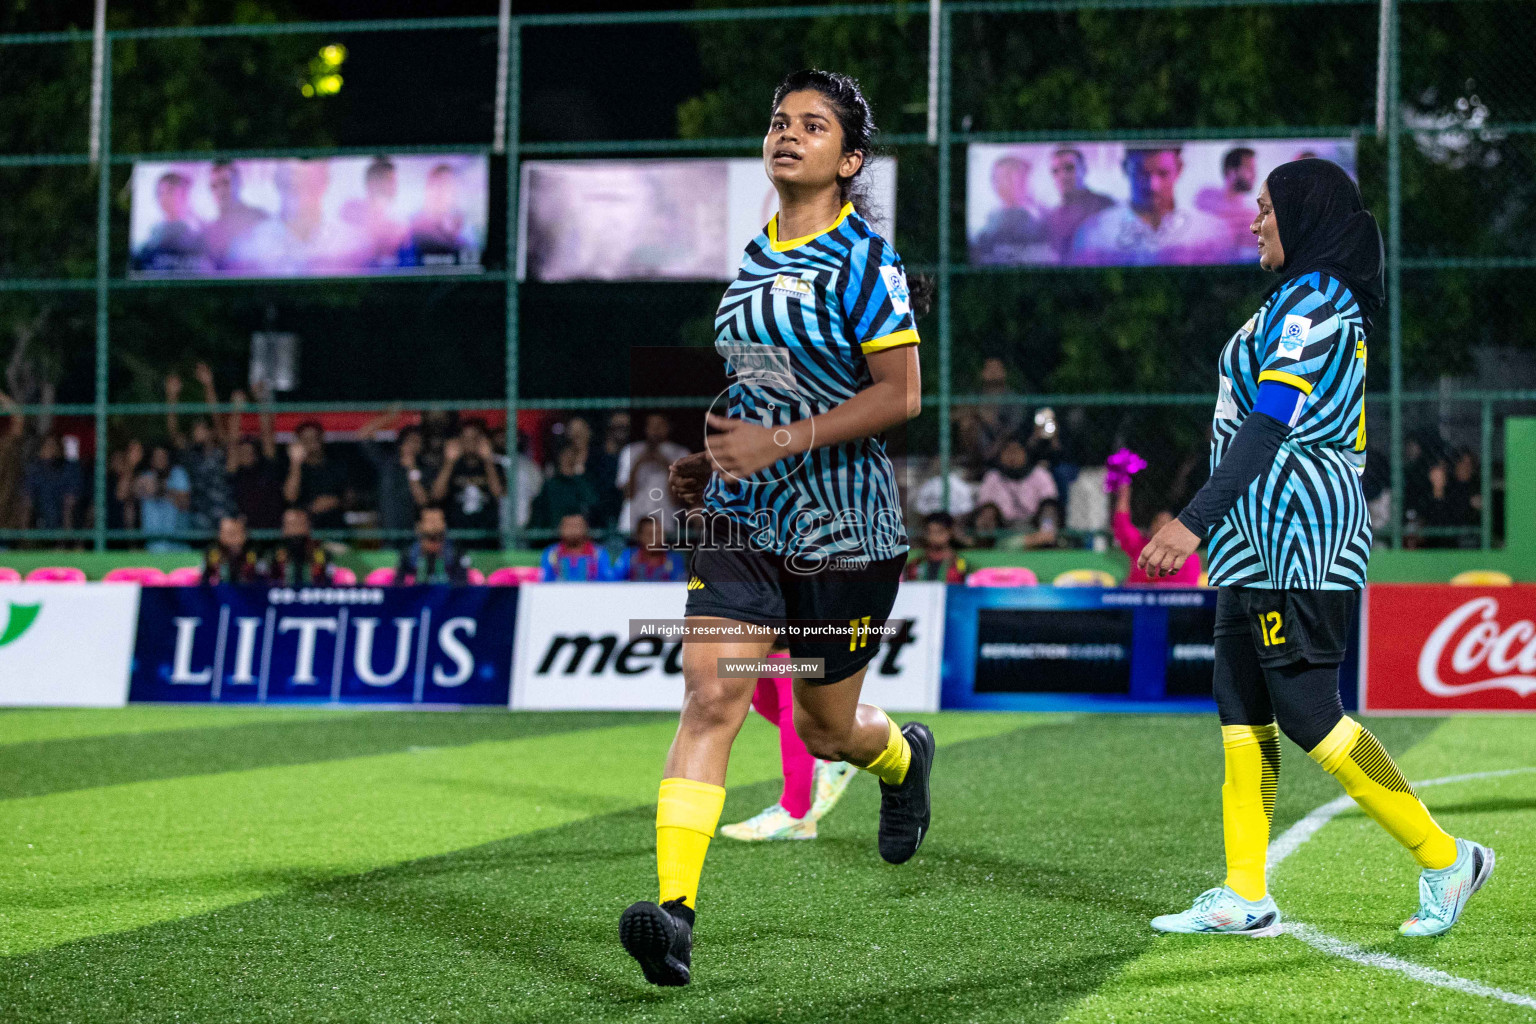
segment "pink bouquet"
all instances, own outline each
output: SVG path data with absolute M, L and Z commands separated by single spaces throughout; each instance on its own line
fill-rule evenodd
M 1148 466 L 1146 460 L 1127 448 L 1122 448 L 1110 456 L 1106 461 L 1107 472 L 1104 485 L 1106 493 L 1113 493 L 1121 486 L 1129 483 L 1133 475 Z

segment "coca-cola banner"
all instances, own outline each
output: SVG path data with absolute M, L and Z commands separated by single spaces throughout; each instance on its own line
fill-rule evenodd
M 1361 709 L 1374 712 L 1536 711 L 1536 585 L 1482 588 L 1443 585 L 1383 584 L 1368 587 L 1368 657 L 1361 681 Z

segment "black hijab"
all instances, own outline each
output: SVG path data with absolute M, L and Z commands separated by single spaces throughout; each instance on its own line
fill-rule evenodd
M 1290 280 L 1318 271 L 1337 277 L 1350 289 L 1360 306 L 1367 332 L 1385 297 L 1383 278 L 1384 253 L 1381 236 L 1373 216 L 1365 210 L 1358 186 L 1341 167 L 1324 159 L 1306 158 L 1277 166 L 1266 179 L 1285 258 L 1278 281 L 1271 291 L 1272 296 Z

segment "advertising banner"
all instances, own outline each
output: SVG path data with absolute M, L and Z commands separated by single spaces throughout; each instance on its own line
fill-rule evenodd
M 125 702 L 140 590 L 137 584 L 80 584 L 72 585 L 0 584 L 0 706 L 122 706 Z
M 584 280 L 734 280 L 744 249 L 777 212 L 777 193 L 765 174 L 761 158 L 725 159 L 526 161 L 522 166 L 518 278 L 549 282 Z M 893 157 L 874 159 L 868 169 L 871 224 L 884 238 L 894 239 L 896 163 Z
M 133 701 L 246 702 L 328 702 L 350 704 L 505 705 L 508 701 L 518 588 L 428 586 L 387 588 L 359 587 L 299 589 L 246 586 L 148 588 L 142 600 L 130 692 Z
M 1208 707 L 1214 652 L 1212 640 L 1216 591 L 1197 588 L 956 588 L 949 595 L 946 616 L 943 707 L 999 710 L 1074 707 L 1120 710 L 1164 709 L 1164 702 L 1197 702 L 1200 708 Z
M 452 273 L 480 272 L 487 225 L 488 179 L 485 155 L 430 155 L 135 163 L 131 183 L 130 276 L 191 278 Z
M 1442 585 L 1376 584 L 1368 587 L 1368 650 L 1360 687 L 1360 709 L 1373 712 L 1536 711 L 1536 585 L 1484 588 Z
M 512 707 L 547 710 L 584 709 L 678 710 L 682 705 L 682 643 L 651 637 L 630 638 L 630 619 L 652 619 L 669 612 L 680 617 L 687 597 L 684 583 L 552 583 L 527 585 L 519 613 Z M 884 640 L 864 679 L 864 699 L 893 711 L 931 710 L 937 708 L 945 589 L 943 584 L 911 583 L 901 585 L 891 619 L 903 621 L 895 636 Z
M 969 262 L 981 265 L 1070 265 L 1081 266 L 1257 264 L 1255 239 L 1248 229 L 1257 212 L 1256 197 L 1267 174 L 1279 164 L 1310 156 L 1330 159 L 1355 176 L 1355 147 L 1350 139 L 1251 141 L 1070 142 L 1023 144 L 973 144 L 968 147 L 966 216 Z

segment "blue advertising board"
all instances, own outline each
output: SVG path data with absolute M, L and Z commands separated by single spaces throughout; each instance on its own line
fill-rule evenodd
M 991 710 L 1214 711 L 1211 684 L 1214 661 L 1213 631 L 1217 590 L 1204 588 L 999 588 L 951 586 L 947 596 L 941 707 Z M 1351 631 L 1351 649 L 1341 669 L 1341 692 L 1347 707 L 1354 707 L 1358 664 L 1358 621 Z
M 129 694 L 131 701 L 250 703 L 304 702 L 407 705 L 507 705 L 509 698 L 518 588 L 426 586 L 405 587 L 279 588 L 227 585 L 214 587 L 143 588 Z

